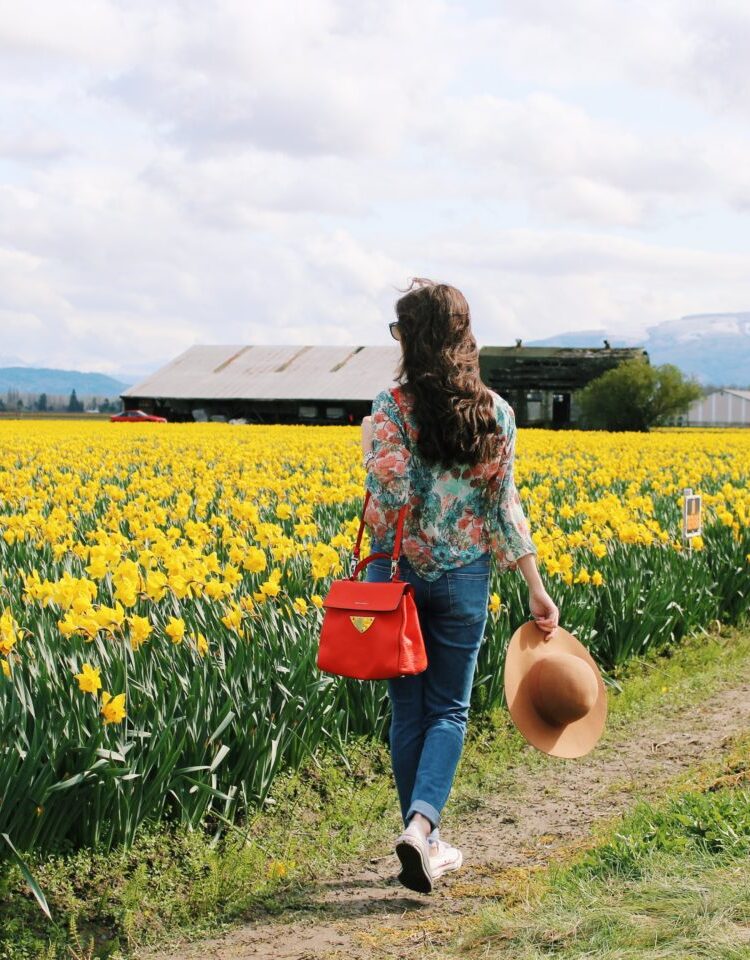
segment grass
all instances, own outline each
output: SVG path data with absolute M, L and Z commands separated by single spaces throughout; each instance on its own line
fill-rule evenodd
M 70 960 L 71 956 L 123 959 L 140 947 L 167 942 L 177 932 L 193 939 L 259 917 L 308 909 L 316 877 L 329 875 L 343 862 L 384 854 L 401 824 L 386 744 L 362 738 L 353 741 L 344 760 L 323 752 L 296 772 L 278 777 L 266 807 L 246 823 L 232 828 L 217 840 L 215 828 L 193 833 L 161 823 L 143 831 L 132 848 L 103 855 L 88 851 L 31 861 L 32 871 L 45 892 L 54 922 L 46 921 L 16 867 L 0 869 L 0 960 Z M 688 637 L 678 646 L 630 663 L 617 677 L 621 692 L 611 692 L 607 728 L 596 750 L 605 749 L 629 726 L 657 714 L 673 713 L 750 674 L 750 629 L 725 628 L 722 632 Z M 470 722 L 466 745 L 444 821 L 478 807 L 486 796 L 513 788 L 513 766 L 533 768 L 546 757 L 528 746 L 503 710 Z
M 592 846 L 566 864 L 552 863 L 548 870 L 531 878 L 525 902 L 509 905 L 501 902 L 482 910 L 466 931 L 442 954 L 487 960 L 540 960 L 554 956 L 558 960 L 626 960 L 666 960 L 704 957 L 713 960 L 746 960 L 750 955 L 750 733 L 736 738 L 734 748 L 720 767 L 711 762 L 675 781 L 663 803 L 641 803 L 613 825 Z M 704 783 L 688 786 L 687 780 L 697 778 Z
M 719 866 L 706 857 L 683 858 L 664 855 L 653 858 L 640 881 L 602 880 L 577 886 L 559 884 L 534 911 L 509 917 L 501 909 L 485 917 L 479 939 L 462 951 L 461 956 L 531 960 L 554 957 L 558 960 L 582 960 L 595 957 L 599 960 L 654 960 L 706 958 L 710 960 L 746 960 L 750 953 L 750 861 L 741 859 Z

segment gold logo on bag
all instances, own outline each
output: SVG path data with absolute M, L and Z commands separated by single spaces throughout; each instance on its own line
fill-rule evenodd
M 360 633 L 364 633 L 372 624 L 375 618 L 373 617 L 350 616 L 351 621 L 355 627 Z

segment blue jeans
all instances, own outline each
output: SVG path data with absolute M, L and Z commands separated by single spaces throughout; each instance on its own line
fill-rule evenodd
M 419 576 L 403 554 L 398 561 L 401 577 L 414 585 L 416 603 L 428 661 L 427 669 L 422 674 L 388 679 L 387 683 L 392 712 L 389 736 L 392 766 L 405 827 L 415 812 L 423 814 L 432 825 L 431 839 L 437 840 L 442 810 L 448 798 L 463 748 L 476 663 L 487 620 L 491 554 L 487 553 L 468 564 L 446 572 L 435 581 L 427 581 Z M 377 558 L 366 567 L 364 580 L 381 582 L 390 579 L 390 560 Z M 374 544 L 370 552 L 380 552 Z

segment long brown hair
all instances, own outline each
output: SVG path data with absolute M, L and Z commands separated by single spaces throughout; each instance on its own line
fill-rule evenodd
M 454 287 L 422 278 L 414 278 L 395 306 L 403 355 L 396 371 L 396 380 L 413 398 L 413 414 L 418 426 L 418 450 L 428 463 L 439 463 L 447 469 L 460 464 L 472 466 L 490 461 L 499 455 L 503 439 L 498 430 L 494 397 L 480 379 L 478 349 L 471 328 L 469 306 L 462 293 Z

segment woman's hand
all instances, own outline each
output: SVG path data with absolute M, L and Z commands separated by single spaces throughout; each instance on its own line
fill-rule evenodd
M 365 416 L 362 421 L 362 451 L 363 455 L 366 454 L 372 450 L 373 436 L 372 416 Z
M 529 596 L 529 608 L 531 613 L 535 618 L 537 626 L 546 633 L 551 633 L 557 626 L 559 622 L 559 610 L 545 589 L 542 587 L 530 591 Z

